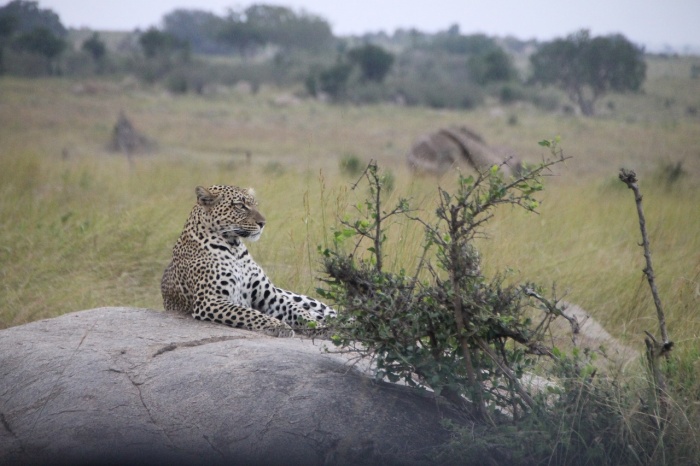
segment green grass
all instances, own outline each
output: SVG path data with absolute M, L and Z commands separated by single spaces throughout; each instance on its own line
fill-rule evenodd
M 643 346 L 643 330 L 657 332 L 658 326 L 654 305 L 642 270 L 645 264 L 633 194 L 622 182 L 612 179 L 606 183 L 577 186 L 554 186 L 547 190 L 539 215 L 516 212 L 498 217 L 490 226 L 491 238 L 480 245 L 490 271 L 513 268 L 519 280 L 536 280 L 543 285 L 556 284 L 558 295 L 587 309 L 614 335 L 627 337 L 628 341 L 641 350 Z M 700 217 L 697 207 L 700 203 L 700 190 L 682 184 L 670 190 L 649 180 L 646 184 L 643 179 L 641 184 L 657 282 L 662 294 L 671 334 L 697 342 L 700 334 L 700 315 L 697 311 L 700 270 Z
M 395 175 L 396 185 L 391 197 L 408 196 L 427 216 L 433 211 L 437 182 L 431 178 L 413 178 L 405 167 L 404 156 L 416 136 L 453 123 L 480 130 L 487 141 L 514 147 L 526 161 L 538 161 L 545 153 L 536 141 L 560 134 L 566 154 L 574 157 L 548 181 L 540 216 L 502 210 L 490 226 L 491 240 L 481 243 L 485 265 L 491 273 L 511 266 L 519 279 L 552 284 L 603 322 L 613 334 L 641 343 L 640 330 L 655 330 L 654 312 L 642 275 L 643 260 L 632 195 L 615 177 L 620 166 L 636 169 L 641 178 L 659 284 L 668 309 L 670 334 L 677 340 L 697 344 L 700 325 L 698 314 L 700 203 L 700 120 L 655 107 L 659 97 L 673 91 L 685 96 L 697 83 L 677 72 L 670 77 L 657 71 L 644 96 L 622 96 L 615 109 L 621 114 L 588 119 L 550 115 L 525 106 L 458 112 L 392 106 L 343 107 L 308 101 L 286 106 L 275 105 L 275 97 L 288 91 L 264 87 L 256 96 L 234 92 L 214 97 L 173 97 L 157 89 L 125 87 L 110 80 L 92 81 L 94 93 L 75 93 L 75 81 L 0 79 L 1 241 L 0 328 L 96 306 L 121 305 L 161 308 L 158 280 L 194 200 L 194 186 L 218 183 L 253 185 L 270 223 L 262 240 L 250 246 L 253 254 L 279 286 L 313 294 L 318 281 L 317 245 L 326 243 L 339 216 L 345 215 L 364 195 L 348 190 L 354 179 L 340 171 L 340 163 L 349 153 L 366 163 L 373 158 Z M 120 110 L 124 110 L 138 128 L 159 143 L 157 153 L 137 158 L 134 164 L 104 150 Z M 422 232 L 409 224 L 396 226 L 395 265 L 409 268 L 419 251 Z M 669 187 L 663 179 L 662 167 L 679 162 L 688 175 Z M 517 125 L 508 125 L 509 115 L 517 115 Z M 633 107 L 638 118 L 630 120 L 628 110 Z M 439 182 L 448 186 L 452 181 L 447 176 Z
M 696 431 L 700 394 L 699 362 L 700 316 L 700 117 L 688 113 L 688 107 L 700 107 L 700 80 L 690 78 L 691 59 L 651 59 L 644 95 L 609 96 L 614 108 L 593 119 L 548 114 L 523 104 L 485 107 L 471 111 L 444 111 L 388 105 L 336 106 L 308 100 L 281 106 L 277 97 L 293 91 L 263 87 L 257 95 L 233 92 L 207 97 L 187 95 L 175 98 L 156 88 L 135 87 L 106 79 L 89 81 L 90 92 L 76 92 L 79 82 L 59 79 L 0 79 L 0 328 L 99 306 L 131 306 L 162 309 L 159 284 L 173 245 L 195 200 L 194 187 L 219 183 L 253 186 L 269 223 L 261 240 L 250 245 L 251 253 L 278 286 L 313 295 L 320 284 L 318 245 L 328 246 L 341 217 L 355 217 L 354 209 L 367 193 L 350 188 L 358 179 L 340 166 L 350 156 L 366 163 L 373 158 L 393 175 L 394 187 L 385 204 L 388 208 L 400 197 L 408 197 L 418 216 L 432 217 L 439 184 L 454 192 L 454 178 L 413 177 L 405 166 L 405 155 L 414 138 L 447 125 L 467 125 L 482 133 L 488 142 L 513 147 L 525 161 L 538 162 L 547 152 L 536 142 L 559 135 L 566 155 L 574 157 L 547 179 L 539 215 L 501 208 L 486 229 L 490 237 L 478 243 L 487 275 L 510 269 L 509 279 L 556 286 L 557 295 L 586 309 L 614 335 L 636 349 L 643 349 L 643 330 L 658 334 L 655 310 L 642 270 L 644 263 L 633 195 L 616 177 L 620 167 L 635 169 L 640 177 L 655 269 L 671 338 L 677 343 L 667 368 L 676 416 L 687 415 L 687 423 L 675 418 L 679 445 L 697 452 L 700 436 Z M 159 143 L 157 151 L 129 161 L 105 150 L 120 110 L 126 112 L 138 129 Z M 423 230 L 413 222 L 401 221 L 390 228 L 386 268 L 412 270 L 421 249 Z M 621 382 L 645 390 L 646 376 L 634 365 Z M 618 410 L 632 425 L 638 407 L 624 406 Z M 684 174 L 673 182 L 674 167 Z

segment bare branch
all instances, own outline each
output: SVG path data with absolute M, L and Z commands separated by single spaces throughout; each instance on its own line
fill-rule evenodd
M 642 206 L 642 196 L 637 183 L 636 173 L 632 170 L 623 169 L 620 170 L 619 179 L 625 183 L 634 193 L 642 239 L 642 245 L 644 249 L 644 255 L 646 262 L 646 266 L 643 271 L 649 283 L 651 290 L 657 313 L 657 317 L 659 322 L 660 332 L 663 342 L 662 352 L 669 352 L 673 346 L 673 342 L 669 340 L 666 326 L 665 317 L 655 280 L 652 262 L 650 246 L 646 226 L 646 222 Z

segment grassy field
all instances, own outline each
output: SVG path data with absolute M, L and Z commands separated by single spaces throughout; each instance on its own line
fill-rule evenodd
M 641 348 L 643 330 L 657 331 L 654 309 L 642 272 L 643 258 L 633 196 L 616 178 L 620 166 L 635 169 L 640 176 L 656 269 L 672 338 L 683 348 L 698 348 L 700 329 L 700 118 L 688 108 L 700 108 L 700 80 L 690 80 L 690 63 L 681 59 L 652 61 L 644 95 L 611 97 L 602 115 L 594 119 L 548 114 L 523 104 L 510 107 L 491 106 L 466 112 L 392 106 L 343 107 L 290 98 L 291 91 L 265 88 L 255 95 L 233 91 L 214 96 L 171 96 L 161 91 L 110 80 L 89 81 L 0 79 L 0 328 L 91 307 L 121 305 L 161 309 L 159 279 L 194 200 L 194 186 L 221 183 L 254 186 L 269 223 L 262 240 L 249 248 L 277 285 L 313 295 L 319 283 L 317 246 L 327 243 L 339 217 L 349 214 L 364 194 L 349 190 L 356 178 L 340 172 L 340 160 L 351 155 L 365 162 L 375 159 L 395 176 L 392 198 L 407 197 L 428 216 L 434 210 L 437 180 L 413 177 L 405 167 L 405 154 L 415 137 L 449 124 L 467 125 L 482 133 L 488 142 L 513 146 L 526 161 L 535 162 L 547 154 L 536 142 L 559 135 L 566 155 L 574 157 L 548 179 L 539 216 L 503 209 L 489 226 L 490 239 L 480 244 L 486 270 L 492 274 L 511 267 L 514 279 L 535 281 L 548 287 L 555 283 L 559 294 L 587 309 L 614 334 Z M 124 111 L 138 129 L 158 142 L 158 149 L 129 163 L 125 157 L 108 153 L 106 147 L 119 112 Z M 407 224 L 394 227 L 391 264 L 409 267 L 420 249 L 421 230 Z M 683 176 L 674 181 L 671 172 L 678 163 Z M 453 183 L 449 176 L 439 181 L 444 187 Z

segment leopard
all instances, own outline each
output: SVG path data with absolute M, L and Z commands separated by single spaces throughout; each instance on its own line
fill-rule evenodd
M 274 286 L 271 280 L 251 256 L 244 242 L 255 242 L 260 238 L 266 224 L 266 217 L 259 211 L 254 189 L 225 185 L 215 185 L 208 188 L 200 186 L 195 187 L 196 202 L 172 251 L 172 259 L 164 271 L 161 282 L 163 302 L 166 311 L 193 316 L 196 320 L 210 321 L 241 329 L 255 331 L 277 337 L 291 337 L 300 329 L 324 328 L 326 323 L 337 315 L 335 309 L 313 298 Z

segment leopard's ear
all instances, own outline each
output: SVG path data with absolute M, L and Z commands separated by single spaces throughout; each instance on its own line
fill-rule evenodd
M 205 207 L 209 207 L 213 206 L 216 202 L 218 195 L 215 195 L 205 188 L 201 186 L 197 186 L 195 190 L 197 198 L 197 203 L 201 206 Z
M 250 187 L 249 187 L 245 189 L 249 195 L 253 197 L 255 197 L 255 192 L 254 188 Z

